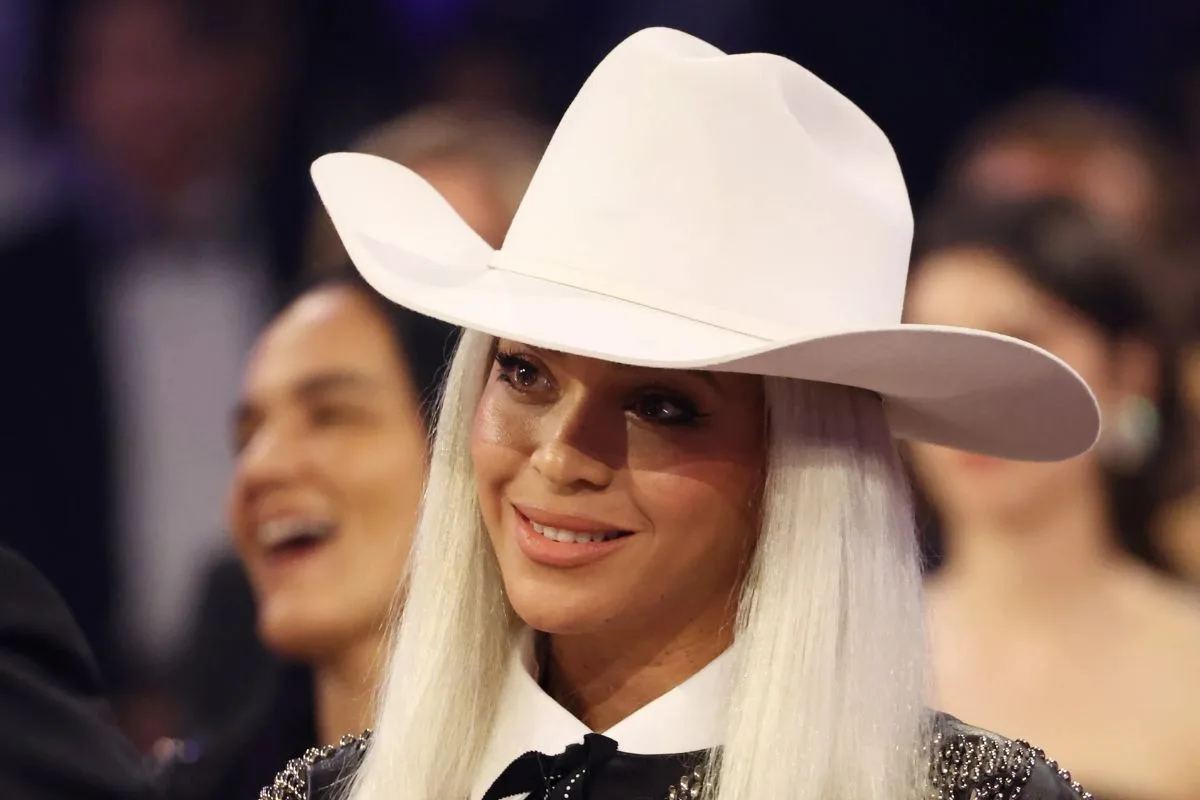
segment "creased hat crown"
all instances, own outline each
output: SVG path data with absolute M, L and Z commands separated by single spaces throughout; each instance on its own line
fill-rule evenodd
M 912 236 L 912 215 L 900 167 L 885 134 L 859 109 L 809 71 L 781 57 L 765 54 L 730 55 L 679 31 L 658 28 L 640 31 L 617 48 L 596 68 L 561 121 L 493 265 L 506 270 L 562 282 L 769 340 L 783 340 L 808 333 L 899 323 Z

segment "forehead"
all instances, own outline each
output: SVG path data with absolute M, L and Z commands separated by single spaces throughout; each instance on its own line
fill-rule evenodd
M 907 302 L 908 322 L 924 324 L 959 325 L 993 330 L 1040 319 L 1060 311 L 1055 301 L 1019 272 L 1005 259 L 987 250 L 965 247 L 949 249 L 932 254 L 921 263 L 914 277 Z
M 251 358 L 246 375 L 247 392 L 285 387 L 317 373 L 333 371 L 360 373 L 373 378 L 396 377 L 401 368 L 389 328 L 378 311 L 356 290 L 344 287 L 315 290 L 301 297 L 284 311 L 268 328 L 261 338 Z

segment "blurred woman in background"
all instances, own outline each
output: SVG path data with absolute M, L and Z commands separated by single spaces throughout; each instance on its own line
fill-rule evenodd
M 985 118 L 968 136 L 947 170 L 942 191 L 945 196 L 1003 200 L 1052 196 L 1073 197 L 1141 249 L 1159 251 L 1162 257 L 1136 264 L 1148 282 L 1172 285 L 1162 310 L 1180 330 L 1180 371 L 1183 393 L 1194 413 L 1200 413 L 1200 242 L 1196 237 L 1197 193 L 1182 155 L 1146 121 L 1109 102 L 1068 93 L 1047 91 L 1029 95 Z M 1153 533 L 1164 559 L 1181 575 L 1200 585 L 1200 491 L 1179 498 L 1161 516 Z
M 1194 474 L 1186 411 L 1179 395 L 1176 352 L 1160 328 L 1161 319 L 1139 284 L 1139 258 L 1082 208 L 1067 200 L 951 204 L 930 219 L 918 247 L 909 296 L 909 322 L 979 327 L 1036 343 L 1062 358 L 1090 383 L 1104 409 L 1105 429 L 1095 450 L 1060 464 L 1021 464 L 922 445 L 912 447 L 913 466 L 940 520 L 940 565 L 928 580 L 929 621 L 937 681 L 936 706 L 1010 736 L 1034 740 L 1055 751 L 1099 797 L 1150 800 L 1196 797 L 1200 781 L 1200 597 L 1153 566 L 1160 560 L 1149 534 L 1165 504 L 1189 488 Z
M 252 797 L 277 769 L 278 755 L 306 749 L 367 725 L 387 618 L 405 564 L 428 459 L 424 399 L 434 393 L 453 329 L 388 306 L 366 284 L 348 276 L 328 278 L 302 293 L 272 323 L 260 339 L 248 366 L 235 424 L 236 470 L 230 497 L 230 530 L 254 591 L 259 638 L 271 653 L 305 667 L 284 677 L 277 693 L 263 704 L 254 697 L 240 715 L 203 741 L 198 766 L 178 771 L 174 779 L 177 796 L 203 798 Z
M 435 393 L 452 344 L 450 327 L 384 302 L 352 269 L 323 211 L 312 227 L 306 268 L 312 281 L 264 332 L 247 371 L 237 418 L 238 461 L 230 508 L 231 528 L 242 564 L 223 563 L 214 570 L 197 628 L 186 697 L 188 733 L 197 734 L 200 766 L 179 771 L 174 782 L 182 796 L 192 798 L 253 797 L 272 778 L 281 762 L 306 749 L 364 729 L 379 667 L 384 623 L 404 566 L 427 459 L 426 403 Z M 501 241 L 540 154 L 544 141 L 536 125 L 499 111 L 436 104 L 403 116 L 367 134 L 350 149 L 413 164 L 486 239 Z M 196 745 L 176 741 L 163 751 L 174 761 L 195 758 Z M 270 653 L 259 655 L 250 628 L 252 615 L 257 618 L 257 637 Z M 254 595 L 247 591 L 241 567 L 248 572 Z M 280 667 L 273 659 L 281 657 L 297 666 Z
M 366 723 L 365 708 L 378 656 L 383 621 L 402 571 L 424 479 L 427 431 L 423 414 L 425 399 L 435 391 L 451 330 L 411 315 L 395 315 L 371 289 L 349 278 L 330 280 L 301 295 L 265 332 L 250 363 L 236 421 L 237 466 L 230 504 L 231 531 L 258 600 L 258 631 L 271 650 L 316 665 L 316 727 L 319 741 L 329 741 Z

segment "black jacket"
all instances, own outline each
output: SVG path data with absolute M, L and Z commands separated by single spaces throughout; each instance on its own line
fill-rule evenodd
M 145 800 L 160 797 L 152 768 L 118 729 L 103 693 L 102 681 L 84 638 L 60 596 L 34 568 L 11 551 L 0 546 L 0 796 L 6 800 Z
M 938 714 L 935 718 L 933 757 L 930 764 L 930 800 L 970 800 L 974 798 L 1005 798 L 1009 800 L 1078 800 L 1091 797 L 1055 762 L 1030 744 L 1011 740 L 968 725 L 948 715 Z M 632 796 L 669 799 L 696 798 L 704 800 L 703 752 L 655 756 L 618 753 L 592 770 L 588 800 L 624 800 Z M 369 744 L 369 732 L 359 737 L 346 737 L 339 746 L 311 750 L 289 763 L 264 793 L 263 800 L 336 800 L 347 778 L 356 770 Z M 578 774 L 568 769 L 558 780 L 530 798 L 576 796 L 565 792 Z

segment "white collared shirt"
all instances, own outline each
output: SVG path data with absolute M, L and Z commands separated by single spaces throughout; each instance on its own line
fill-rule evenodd
M 552 756 L 561 753 L 571 744 L 580 743 L 591 730 L 542 690 L 537 681 L 533 634 L 527 631 L 518 641 L 509 660 L 508 671 L 490 741 L 485 751 L 471 791 L 471 800 L 480 800 L 498 776 L 518 757 L 529 751 L 536 751 Z M 732 664 L 728 650 L 687 680 L 633 713 L 603 733 L 616 742 L 620 752 L 647 755 L 683 753 L 708 749 L 718 745 L 723 734 Z

